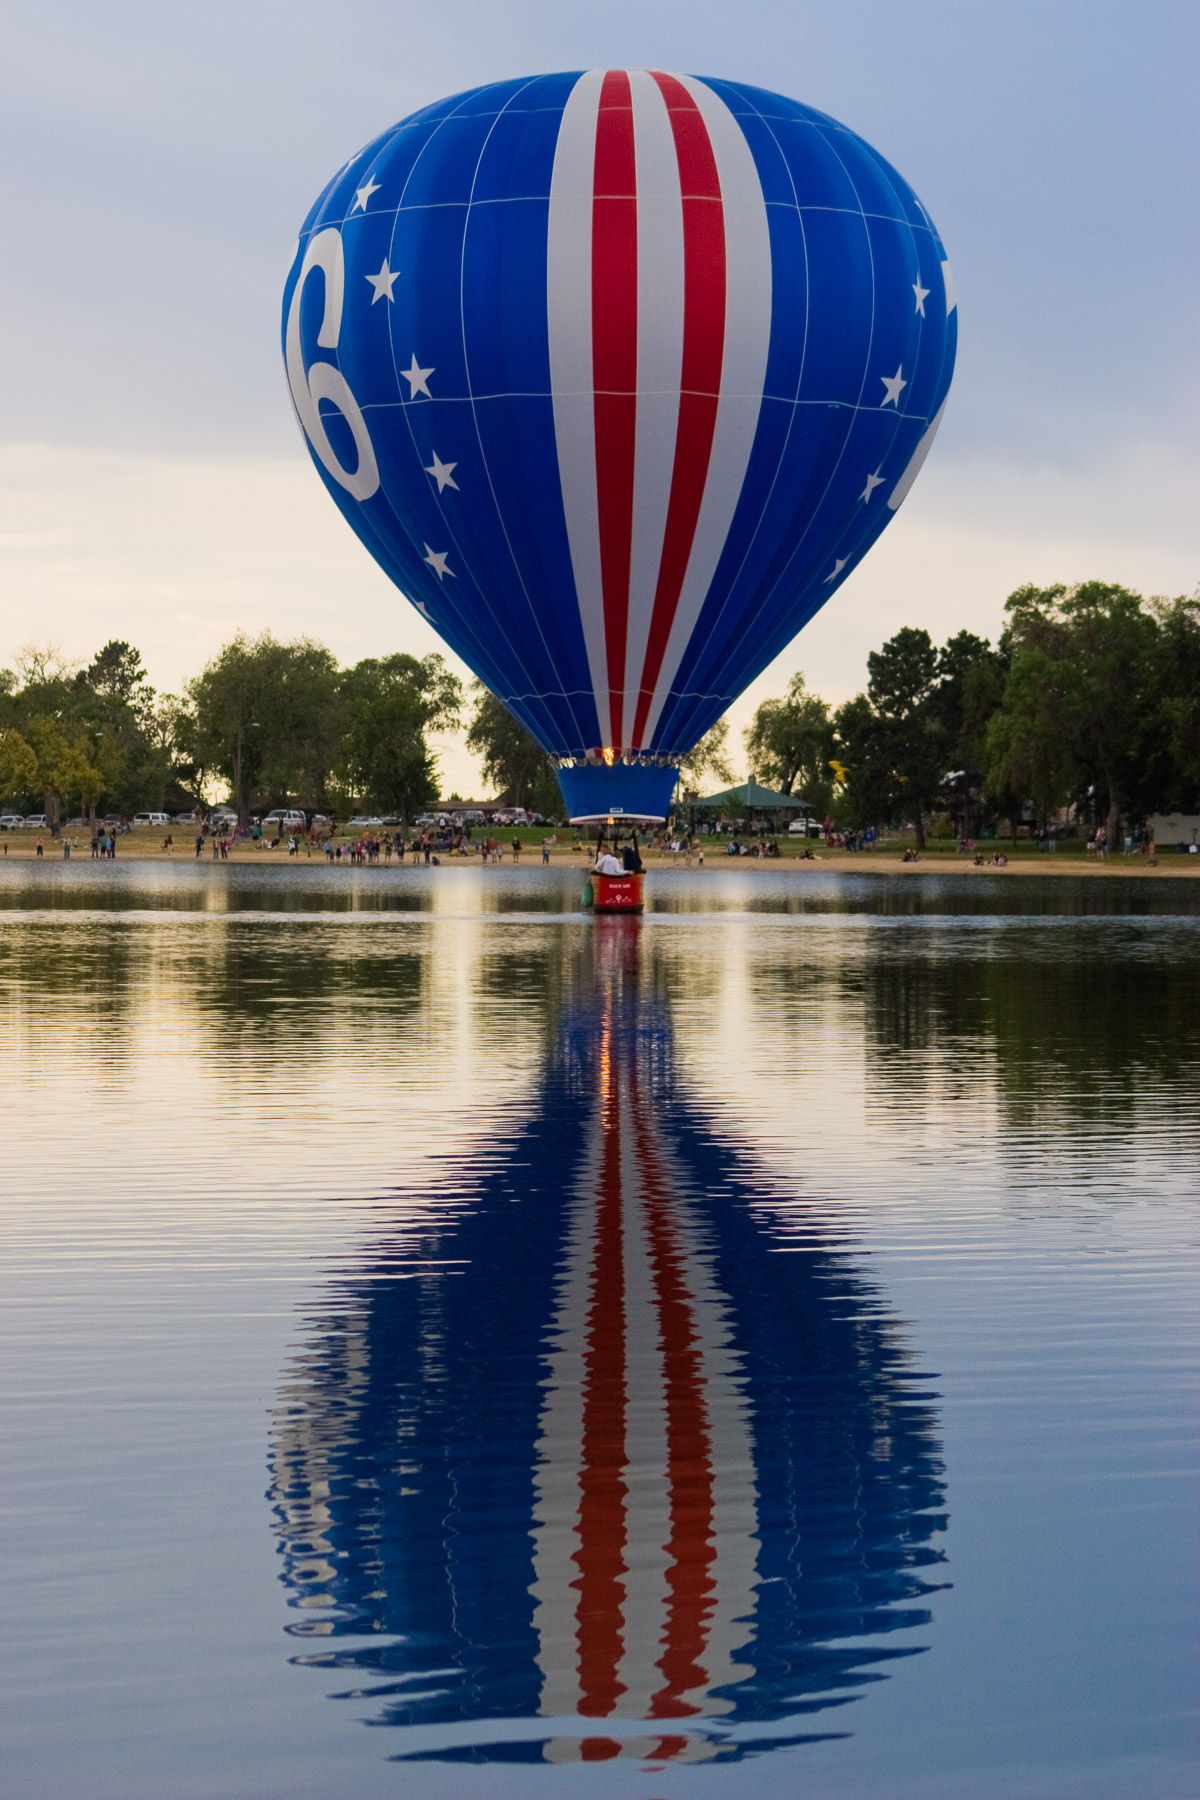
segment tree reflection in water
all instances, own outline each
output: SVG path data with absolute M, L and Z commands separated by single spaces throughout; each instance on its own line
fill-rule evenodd
M 652 1763 L 730 1757 L 827 1734 L 811 1715 L 844 1704 L 894 1660 L 918 1650 L 942 1563 L 943 1491 L 934 1400 L 883 1297 L 861 1271 L 831 1207 L 779 1191 L 745 1149 L 718 1139 L 674 1066 L 668 1009 L 639 963 L 637 922 L 604 921 L 565 999 L 534 1111 L 480 1177 L 473 1203 L 425 1230 L 417 1257 L 401 1261 L 386 1233 L 350 1275 L 333 1280 L 283 1386 L 273 1437 L 270 1492 L 301 1663 L 339 1675 L 338 1696 L 372 1701 L 372 1724 L 421 1728 L 401 1755 L 557 1761 L 635 1755 Z

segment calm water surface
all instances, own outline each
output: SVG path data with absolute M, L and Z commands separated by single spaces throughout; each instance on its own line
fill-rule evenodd
M 4 1082 L 5 1793 L 18 1800 L 636 1797 L 880 1796 L 1042 1800 L 1180 1800 L 1195 1793 L 1195 1253 L 1200 1085 L 1200 883 L 663 871 L 643 922 L 580 918 L 577 872 L 0 864 L 0 1059 Z

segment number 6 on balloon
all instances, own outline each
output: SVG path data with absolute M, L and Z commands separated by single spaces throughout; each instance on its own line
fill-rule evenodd
M 323 272 L 325 289 L 323 320 L 317 340 L 318 347 L 336 351 L 340 336 L 344 296 L 344 258 L 341 235 L 336 229 L 323 230 L 309 242 L 292 296 L 287 322 L 285 358 L 289 384 L 298 419 L 324 469 L 359 502 L 370 498 L 379 488 L 379 474 L 375 455 L 362 412 L 341 371 L 331 362 L 315 360 L 305 372 L 301 347 L 300 310 L 306 279 L 315 268 Z M 320 402 L 325 399 L 345 417 L 359 456 L 354 473 L 345 470 L 330 440 L 320 413 Z

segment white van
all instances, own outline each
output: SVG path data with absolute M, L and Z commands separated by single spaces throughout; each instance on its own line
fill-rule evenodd
M 25 823 L 24 816 L 16 814 L 5 814 L 0 816 L 0 831 L 8 831 L 22 828 Z
M 25 829 L 47 830 L 47 814 L 41 814 L 27 815 L 24 819 L 23 823 Z
M 272 830 L 280 835 L 297 831 L 304 832 L 307 828 L 306 814 L 301 810 L 277 808 L 269 812 L 261 821 L 264 835 Z
M 142 811 L 135 814 L 132 822 L 134 826 L 143 826 L 158 827 L 171 825 L 170 815 L 162 811 Z

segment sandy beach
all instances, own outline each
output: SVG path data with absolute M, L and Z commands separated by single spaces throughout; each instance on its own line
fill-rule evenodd
M 989 861 L 976 868 L 972 859 L 947 850 L 926 851 L 914 862 L 904 862 L 902 851 L 892 848 L 853 853 L 813 846 L 813 858 L 806 859 L 798 847 L 786 844 L 778 858 L 730 857 L 724 848 L 705 846 L 705 860 L 643 850 L 647 871 L 667 873 L 676 868 L 699 872 L 735 868 L 740 872 L 790 872 L 798 879 L 819 871 L 913 878 L 954 874 L 1041 878 L 1066 876 L 1094 879 L 1200 879 L 1200 855 L 1180 854 L 1173 849 L 1160 853 L 1154 865 L 1143 854 L 1117 855 L 1101 861 L 1081 848 L 1042 854 L 1024 846 L 1000 851 L 1010 859 L 1001 867 Z M 208 842 L 201 858 L 196 858 L 193 838 L 176 838 L 172 850 L 164 849 L 162 832 L 133 830 L 117 839 L 117 862 L 213 863 Z M 326 861 L 320 850 L 302 847 L 294 858 L 287 855 L 286 842 L 283 848 L 246 842 L 231 850 L 228 861 L 243 865 L 292 863 L 301 868 Z M 0 860 L 37 861 L 36 834 L 13 832 L 0 836 Z M 590 858 L 571 839 L 552 846 L 552 866 L 589 866 Z M 72 861 L 91 861 L 88 835 L 68 831 Z M 541 867 L 540 840 L 524 843 L 519 867 Z M 63 842 L 43 834 L 43 862 L 63 862 Z M 509 835 L 497 873 L 514 866 Z M 477 850 L 471 858 L 442 858 L 443 866 L 479 862 Z M 411 857 L 401 865 L 381 859 L 378 868 L 413 866 Z

